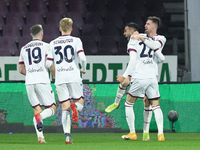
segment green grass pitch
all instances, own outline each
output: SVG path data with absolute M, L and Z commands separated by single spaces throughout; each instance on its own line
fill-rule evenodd
M 157 141 L 157 133 L 150 133 L 151 141 L 142 141 L 142 133 L 137 133 L 138 139 L 137 141 L 125 140 L 121 139 L 122 133 L 72 133 L 73 144 L 65 144 L 65 139 L 64 134 L 58 133 L 45 133 L 45 139 L 47 143 L 43 144 L 37 143 L 37 139 L 36 134 L 30 133 L 32 134 L 22 134 L 15 133 L 11 134 L 0 134 L 0 150 L 124 150 L 128 149 L 139 150 L 200 150 L 200 133 L 165 133 L 166 141 L 162 142 Z

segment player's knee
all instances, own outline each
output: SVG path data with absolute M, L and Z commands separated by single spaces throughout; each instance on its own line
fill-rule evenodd
M 37 106 L 32 109 L 34 109 L 34 113 L 41 113 L 42 112 L 42 108 L 39 106 Z
M 51 107 L 54 111 L 55 113 L 56 109 L 56 105 L 52 105 Z

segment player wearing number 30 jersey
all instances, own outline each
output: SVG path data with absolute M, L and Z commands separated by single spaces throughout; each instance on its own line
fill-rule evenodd
M 77 82 L 81 82 L 82 80 L 80 76 L 80 70 L 78 65 L 79 59 L 78 54 L 83 53 L 83 47 L 80 38 L 69 36 L 71 35 L 63 35 L 50 42 L 50 47 L 51 47 L 50 51 L 51 51 L 49 55 L 48 54 L 48 59 L 54 58 L 53 59 L 55 63 L 55 78 L 55 85 L 57 85 L 65 83 Z
M 83 49 L 82 43 L 80 39 L 80 38 L 75 37 L 71 36 L 73 22 L 71 18 L 63 18 L 60 22 L 60 26 L 61 36 L 50 42 L 50 51 L 48 55 L 47 62 L 47 66 L 51 66 L 54 62 L 55 68 L 55 83 L 59 101 L 62 105 L 62 121 L 63 129 L 66 139 L 65 143 L 70 145 L 72 141 L 70 131 L 71 126 L 70 111 L 70 107 L 73 113 L 72 116 L 73 121 L 76 122 L 78 121 L 78 112 L 82 110 L 84 105 L 83 90 L 82 80 L 80 76 L 80 73 L 86 73 L 86 58 Z M 80 62 L 82 68 L 80 70 L 78 63 Z M 72 98 L 73 102 L 69 103 Z

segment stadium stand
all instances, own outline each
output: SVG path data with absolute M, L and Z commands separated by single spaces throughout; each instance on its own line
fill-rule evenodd
M 148 0 L 77 0 L 22 0 L 18 1 L 12 0 L 0 0 L 0 35 L 1 39 L 10 37 L 9 38 L 14 40 L 19 39 L 18 48 L 20 48 L 22 41 L 30 37 L 30 27 L 34 24 L 42 24 L 45 32 L 44 36 L 44 40 L 49 41 L 60 35 L 58 29 L 60 19 L 64 17 L 68 17 L 72 18 L 74 22 L 72 35 L 82 38 L 84 48 L 85 46 L 88 55 L 104 54 L 107 55 L 117 54 L 122 55 L 127 55 L 126 50 L 127 43 L 126 38 L 123 37 L 123 28 L 126 23 L 132 21 L 136 22 L 141 27 L 140 32 L 144 32 L 144 26 L 146 21 L 146 17 L 150 15 L 155 15 L 161 17 L 162 21 L 161 27 L 159 28 L 158 33 L 165 35 L 168 39 L 163 51 L 164 54 L 171 54 L 173 41 L 174 37 L 178 38 L 178 47 L 181 48 L 180 52 L 184 54 L 184 48 L 181 44 L 179 39 L 183 39 L 184 36 L 181 23 L 170 22 L 170 17 L 175 13 L 166 9 L 166 3 L 170 3 L 166 0 L 153 0 L 153 2 Z M 111 49 L 103 47 L 102 40 L 104 37 L 110 41 Z M 112 50 L 114 46 L 117 50 Z M 11 27 L 14 23 L 15 27 Z M 179 29 L 175 29 L 177 25 Z M 102 49 L 106 48 L 106 50 Z
M 110 36 L 101 36 L 100 40 L 99 41 L 99 49 L 97 54 L 102 55 L 116 55 L 118 51 L 116 40 L 112 37 Z
M 93 36 L 82 36 L 81 39 L 84 44 L 83 46 L 85 54 L 88 55 L 89 54 L 90 55 L 94 55 L 98 54 L 98 41 L 97 41 L 93 38 L 91 37 Z
M 95 39 L 96 40 L 98 40 L 100 37 L 100 33 L 97 27 L 93 24 L 84 24 L 82 28 L 82 32 L 81 30 L 82 34 L 80 35 L 85 36 L 89 36 Z
M 96 12 L 87 12 L 84 17 L 85 22 L 84 20 L 85 24 L 94 24 L 96 27 L 101 28 L 102 28 L 103 24 L 104 24 L 103 17 L 99 14 Z
M 68 5 L 70 4 L 66 1 L 60 0 L 50 0 L 47 4 L 47 8 L 48 8 L 50 12 L 54 12 L 59 13 L 62 15 L 67 14 L 65 13 L 69 12 Z

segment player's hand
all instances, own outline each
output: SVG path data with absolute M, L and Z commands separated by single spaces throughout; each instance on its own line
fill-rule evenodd
M 126 77 L 122 83 L 122 86 L 127 87 L 130 83 L 130 76 L 129 76 L 127 77 Z
M 123 76 L 119 75 L 117 77 L 117 81 L 121 83 L 123 82 L 125 78 Z
M 130 37 L 134 40 L 139 40 L 140 39 L 140 35 L 134 35 L 134 34 Z
M 80 69 L 80 72 L 84 74 L 87 73 L 85 72 Z

